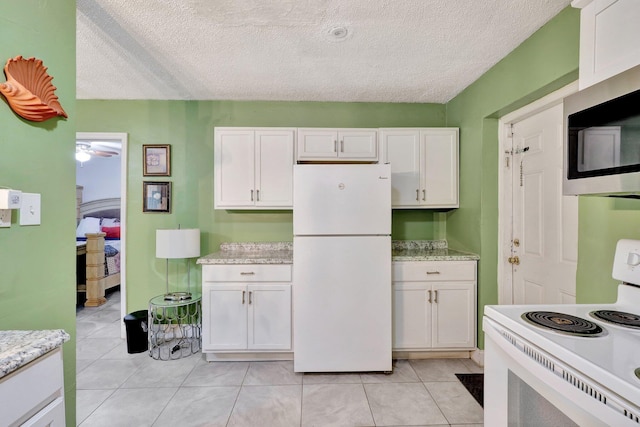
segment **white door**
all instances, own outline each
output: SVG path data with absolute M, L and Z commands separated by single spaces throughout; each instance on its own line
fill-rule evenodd
M 378 158 L 377 147 L 377 131 L 373 130 L 361 130 L 359 131 L 338 131 L 338 138 L 339 145 L 338 150 L 338 156 L 342 158 L 365 159 L 374 160 Z
M 391 371 L 392 322 L 391 313 L 391 236 L 302 236 L 294 236 L 293 283 L 294 303 L 294 371 L 301 372 L 376 371 Z
M 241 284 L 229 285 L 218 284 L 214 285 L 204 285 L 203 290 L 203 312 L 210 315 L 203 319 L 203 350 L 241 350 L 247 348 L 247 313 L 248 297 L 245 285 Z
M 420 196 L 421 204 L 425 206 L 441 207 L 448 206 L 458 206 L 458 129 L 435 129 L 421 131 L 422 147 L 421 161 L 425 163 L 422 169 L 424 178 Z
M 385 163 L 390 163 L 392 176 L 392 206 L 415 206 L 419 205 L 420 177 L 421 164 L 420 149 L 420 130 L 405 130 L 383 129 L 381 132 L 382 148 L 383 152 L 382 158 Z
M 255 202 L 256 206 L 275 206 L 292 207 L 293 183 L 294 145 L 293 130 L 279 130 L 277 131 L 255 131 L 256 155 L 256 187 Z
M 430 299 L 431 284 L 427 283 L 419 283 L 397 282 L 393 284 L 393 349 L 425 349 L 431 347 L 432 309 L 432 305 Z
M 248 285 L 248 298 L 247 303 L 249 308 L 248 315 L 248 349 L 279 350 L 291 350 L 291 284 L 259 284 L 257 285 Z
M 222 130 L 215 133 L 214 153 L 215 193 L 215 207 L 224 207 L 253 206 L 255 197 L 254 190 L 255 174 L 254 135 L 254 131 Z
M 391 174 L 389 165 L 381 164 L 334 164 L 330 165 L 294 165 L 294 200 L 293 231 L 294 235 L 386 235 L 391 232 Z
M 577 196 L 562 196 L 563 150 L 563 108 L 561 103 L 512 125 L 514 153 L 510 169 L 512 173 L 513 217 L 512 239 L 513 245 L 512 257 L 518 257 L 519 263 L 512 264 L 513 284 L 513 302 L 517 304 L 562 303 L 575 303 L 575 279 L 577 260 Z
M 433 284 L 433 297 L 432 301 L 433 315 L 432 344 L 434 348 L 470 348 L 475 347 L 475 339 L 476 333 L 475 326 L 476 312 L 475 283 L 446 283 L 446 284 Z

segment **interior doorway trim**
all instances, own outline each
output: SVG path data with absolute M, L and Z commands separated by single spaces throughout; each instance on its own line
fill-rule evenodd
M 510 152 L 512 148 L 512 140 L 509 136 L 512 125 L 550 108 L 562 103 L 564 98 L 578 91 L 578 82 L 575 81 L 552 93 L 500 118 L 498 129 L 499 149 L 498 153 L 499 157 L 498 165 L 500 171 L 498 175 L 499 207 L 498 230 L 498 263 L 497 267 L 498 289 L 498 304 L 513 304 L 513 285 L 509 267 L 506 260 L 509 256 L 505 248 L 510 247 L 511 242 L 512 220 L 513 215 L 512 206 L 511 177 L 510 169 L 507 168 L 505 152 Z
M 102 141 L 109 140 L 121 143 L 120 160 L 120 201 L 121 214 L 120 223 L 121 245 L 121 258 L 120 263 L 121 279 L 120 288 L 121 300 L 120 304 L 121 320 L 127 314 L 126 311 L 127 304 L 126 299 L 126 284 L 127 270 L 126 266 L 127 229 L 126 215 L 127 209 L 127 171 L 128 133 L 103 132 L 76 132 L 76 140 L 98 140 Z M 121 321 L 121 338 L 126 338 L 126 333 L 124 323 Z

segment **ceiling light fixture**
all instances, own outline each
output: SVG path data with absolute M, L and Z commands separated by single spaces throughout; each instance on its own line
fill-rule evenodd
M 80 150 L 77 150 L 75 156 L 76 160 L 82 163 L 87 161 L 91 159 L 91 158 L 90 154 L 84 151 Z
M 333 27 L 328 30 L 328 34 L 331 39 L 335 41 L 341 41 L 345 39 L 349 34 L 349 30 L 344 26 L 335 26 L 337 27 Z

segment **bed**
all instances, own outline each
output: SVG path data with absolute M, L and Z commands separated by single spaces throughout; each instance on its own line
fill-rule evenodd
M 106 303 L 105 291 L 120 285 L 121 281 L 120 270 L 120 254 L 121 250 L 120 233 L 120 198 L 109 198 L 78 204 L 78 224 L 76 232 L 76 241 L 77 303 L 89 307 L 96 307 Z

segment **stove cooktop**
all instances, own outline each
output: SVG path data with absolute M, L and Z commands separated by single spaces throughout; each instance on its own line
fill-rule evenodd
M 640 315 L 636 314 L 613 310 L 597 310 L 589 313 L 593 318 L 622 327 L 626 327 L 634 329 L 640 329 Z
M 583 318 L 553 311 L 529 311 L 522 314 L 521 318 L 533 325 L 553 331 L 565 334 L 586 337 L 595 337 L 605 334 L 604 329 L 595 323 Z

